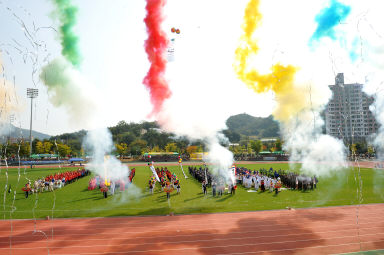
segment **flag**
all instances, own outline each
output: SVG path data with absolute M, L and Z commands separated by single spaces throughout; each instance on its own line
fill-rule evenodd
M 157 181 L 160 182 L 160 180 L 158 176 L 154 167 L 153 163 L 151 163 L 150 168 Z

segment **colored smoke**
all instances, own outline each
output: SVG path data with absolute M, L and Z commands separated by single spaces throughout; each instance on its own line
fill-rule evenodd
M 143 82 L 147 89 L 149 90 L 151 102 L 153 106 L 152 115 L 157 115 L 162 109 L 165 100 L 171 97 L 171 92 L 164 76 L 165 74 L 167 61 L 166 58 L 166 53 L 168 45 L 168 40 L 166 34 L 161 27 L 164 18 L 163 15 L 163 9 L 166 2 L 165 0 L 147 0 L 146 9 L 147 13 L 144 21 L 146 25 L 148 36 L 147 40 L 145 42 L 145 48 L 150 64 L 150 68 Z
M 319 14 L 314 18 L 317 23 L 317 27 L 310 40 L 310 41 L 317 41 L 324 37 L 332 38 L 331 39 L 336 40 L 336 34 L 335 27 L 345 20 L 351 11 L 351 7 L 342 3 L 341 3 L 336 0 L 331 0 L 329 6 L 321 10 Z
M 234 67 L 237 75 L 240 80 L 257 93 L 264 93 L 269 91 L 273 91 L 275 95 L 276 106 L 273 113 L 274 117 L 279 121 L 284 141 L 284 149 L 291 154 L 291 160 L 302 162 L 302 170 L 309 174 L 326 175 L 332 170 L 336 170 L 345 166 L 345 154 L 344 147 L 341 141 L 327 135 L 322 135 L 322 127 L 324 123 L 320 115 L 330 96 L 330 92 L 328 88 L 312 82 L 310 77 L 305 73 L 306 69 L 302 69 L 293 65 L 283 65 L 279 63 L 274 63 L 267 74 L 263 74 L 254 68 L 252 60 L 259 54 L 260 49 L 257 38 L 255 38 L 255 32 L 262 24 L 262 16 L 259 10 L 260 0 L 250 0 L 245 11 L 243 27 L 243 33 L 240 39 L 240 44 L 236 51 L 236 61 Z
M 153 108 L 152 114 L 156 116 L 162 128 L 168 131 L 173 132 L 179 135 L 185 135 L 192 139 L 203 139 L 208 148 L 209 152 L 208 162 L 213 163 L 213 171 L 228 180 L 228 170 L 233 161 L 233 155 L 224 147 L 219 144 L 219 140 L 217 136 L 218 129 L 207 126 L 209 122 L 205 123 L 200 119 L 196 125 L 191 124 L 192 120 L 184 120 L 185 117 L 175 112 L 175 108 L 169 105 L 166 108 L 164 105 L 167 99 L 171 98 L 171 91 L 166 80 L 165 75 L 167 61 L 166 58 L 167 49 L 169 44 L 166 34 L 161 27 L 163 20 L 163 11 L 166 1 L 151 0 L 147 0 L 146 10 L 148 14 L 144 20 L 147 28 L 148 38 L 145 43 L 145 50 L 148 56 L 150 63 L 150 68 L 144 80 L 144 85 L 149 89 L 151 101 Z M 181 82 L 187 84 L 184 77 Z M 183 123 L 189 123 L 186 129 Z
M 43 68 L 39 78 L 44 82 L 48 89 L 49 98 L 53 105 L 57 107 L 64 107 L 71 118 L 72 124 L 76 126 L 78 124 L 87 125 L 92 118 L 94 112 L 97 112 L 97 104 L 93 101 L 94 99 L 93 93 L 95 92 L 79 71 L 77 71 L 65 58 L 57 58 Z
M 4 123 L 9 123 L 10 114 L 11 115 L 21 110 L 21 106 L 19 103 L 20 99 L 18 97 L 13 84 L 6 79 L 4 72 L 4 67 L 1 61 L 1 54 L 0 57 L 0 136 L 4 133 L 9 132 L 9 125 L 1 125 Z
M 278 63 L 273 65 L 269 74 L 260 74 L 257 70 L 253 69 L 249 62 L 251 58 L 258 54 L 259 48 L 257 44 L 257 40 L 253 38 L 254 33 L 262 21 L 262 16 L 259 10 L 259 0 L 250 0 L 245 11 L 243 27 L 243 33 L 240 39 L 240 44 L 235 53 L 236 57 L 236 61 L 234 67 L 237 75 L 240 80 L 257 93 L 261 93 L 271 91 L 275 92 L 275 97 L 277 104 L 274 115 L 278 120 L 285 121 L 291 118 L 305 106 L 301 96 L 297 93 L 294 84 L 295 75 L 298 69 L 298 68 L 291 65 L 285 66 Z M 288 100 L 290 104 L 286 104 Z
M 53 14 L 53 15 L 59 19 L 60 23 L 60 36 L 62 48 L 62 54 L 74 67 L 79 67 L 81 60 L 81 56 L 80 56 L 78 43 L 79 39 L 74 31 L 74 27 L 77 21 L 77 15 L 78 9 L 71 2 L 71 0 L 53 0 L 53 1 L 57 8 Z

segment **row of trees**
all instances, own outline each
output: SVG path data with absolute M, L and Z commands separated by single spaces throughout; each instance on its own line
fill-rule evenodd
M 61 157 L 65 157 L 71 154 L 72 150 L 68 145 L 61 143 L 55 143 L 51 141 L 47 140 L 42 141 L 35 139 L 32 143 L 32 154 L 57 154 Z M 8 142 L 4 144 L 0 144 L 0 155 L 5 156 L 9 158 L 16 158 L 20 155 L 20 158 L 26 158 L 30 156 L 30 143 L 22 140 L 16 142 Z
M 130 155 L 141 155 L 146 152 L 177 152 L 181 154 L 206 151 L 203 141 L 195 141 L 191 142 L 187 137 L 176 137 L 174 134 L 162 131 L 156 122 L 128 123 L 124 121 L 120 121 L 117 125 L 109 128 L 115 147 L 114 153 L 122 157 Z M 35 139 L 32 144 L 32 154 L 59 154 L 61 158 L 69 155 L 82 157 L 90 153 L 84 150 L 82 143 L 87 133 L 84 129 L 77 132 L 64 134 L 56 136 L 43 140 Z M 222 133 L 231 138 L 230 141 L 236 140 L 240 141 L 238 146 L 229 146 L 234 153 L 257 153 L 263 150 L 281 150 L 281 142 L 272 143 L 262 142 L 258 140 L 250 140 L 249 137 L 241 137 L 235 132 L 224 130 Z M 22 158 L 30 156 L 29 146 L 29 142 L 22 141 L 2 145 L 2 155 L 6 152 L 7 156 L 19 154 Z
M 157 145 L 153 146 L 148 146 L 145 140 L 134 140 L 129 146 L 125 143 L 115 144 L 116 154 L 122 157 L 129 155 L 141 155 L 147 152 L 177 152 L 180 154 L 190 154 L 198 152 L 203 152 L 204 150 L 202 145 L 193 145 L 183 146 L 184 144 L 177 143 L 175 142 L 171 142 L 167 144 L 163 148 Z
M 257 154 L 262 151 L 268 151 L 272 152 L 277 151 L 282 151 L 282 141 L 279 139 L 275 140 L 266 141 L 262 142 L 261 140 L 250 140 L 245 143 L 244 142 L 237 145 L 233 145 L 229 146 L 229 149 L 232 153 L 237 154 L 253 154 L 253 153 Z

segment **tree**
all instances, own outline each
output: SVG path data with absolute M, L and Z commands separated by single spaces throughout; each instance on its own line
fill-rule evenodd
M 30 143 L 28 142 L 21 142 L 20 146 L 20 150 L 19 153 L 20 157 L 26 157 L 30 155 Z
M 228 130 L 223 130 L 222 132 L 228 139 L 231 143 L 237 143 L 239 142 L 241 137 L 240 134 L 232 130 L 226 129 Z
M 116 150 L 120 157 L 120 158 L 128 152 L 128 147 L 126 143 L 121 143 L 119 144 L 115 144 L 115 146 Z
M 65 157 L 71 153 L 71 149 L 68 145 L 62 144 L 57 144 L 58 152 L 61 157 Z
M 80 154 L 81 157 L 85 157 L 85 154 L 84 149 L 85 148 L 81 147 Z
M 128 144 L 132 143 L 135 139 L 135 135 L 133 133 L 129 132 L 125 132 L 121 134 L 117 134 L 115 138 L 113 139 L 115 139 L 117 143 L 124 143 Z
M 352 156 L 356 155 L 356 150 L 357 152 L 356 145 L 357 144 L 351 144 L 350 149 Z
M 248 154 L 252 154 L 253 151 L 251 146 L 250 145 L 249 143 L 247 147 L 247 152 Z
M 238 145 L 233 145 L 229 147 L 229 149 L 232 153 L 236 155 L 241 154 L 242 154 L 242 146 Z
M 177 147 L 176 143 L 172 142 L 173 143 L 168 143 L 165 147 L 166 152 L 175 152 L 177 151 Z
M 39 140 L 36 144 L 35 151 L 37 154 L 41 154 L 45 153 L 45 151 L 43 143 L 40 141 Z
M 43 147 L 44 153 L 51 153 L 51 149 L 53 145 L 51 142 L 47 141 L 46 140 L 43 144 Z
M 250 143 L 250 145 L 253 151 L 257 154 L 261 151 L 262 146 L 263 146 L 261 141 L 259 140 L 251 140 Z
M 147 142 L 141 139 L 138 139 L 134 141 L 130 144 L 131 152 L 132 154 L 137 155 L 141 155 L 142 151 L 144 151 L 145 150 L 147 146 Z
M 279 139 L 277 139 L 275 143 L 275 147 L 276 151 L 282 151 L 282 141 Z
M 185 153 L 186 151 L 186 149 L 189 143 L 188 139 L 185 137 L 179 137 L 175 139 L 175 140 L 178 150 L 177 152 L 180 153 Z
M 188 146 L 186 149 L 187 153 L 189 154 L 196 153 L 198 149 L 198 147 L 194 145 L 190 145 L 192 146 Z
M 375 150 L 374 152 L 374 149 L 372 145 L 369 145 L 367 149 L 367 152 L 370 156 L 374 154 Z
M 149 130 L 149 131 L 145 133 L 142 137 L 143 140 L 147 141 L 147 144 L 152 147 L 156 146 L 157 144 L 160 148 L 164 148 L 165 147 L 167 143 L 171 142 L 170 135 L 169 133 L 164 132 L 160 132 L 156 130 L 152 129 Z
M 364 142 L 360 142 L 356 143 L 356 149 L 357 154 L 363 154 L 367 153 L 368 149 L 367 148 L 367 144 Z

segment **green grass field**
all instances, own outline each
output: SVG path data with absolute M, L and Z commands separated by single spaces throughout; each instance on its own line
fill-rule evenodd
M 272 193 L 249 192 L 244 188 L 239 186 L 234 197 L 227 193 L 221 197 L 212 197 L 210 188 L 208 196 L 203 196 L 200 184 L 190 176 L 186 181 L 177 166 L 168 167 L 171 171 L 176 173 L 181 181 L 181 194 L 172 193 L 169 203 L 165 193 L 159 191 L 159 185 L 157 185 L 154 194 L 150 196 L 147 185 L 151 173 L 148 167 L 142 167 L 136 167 L 136 175 L 133 182 L 138 188 L 134 191 L 126 191 L 104 199 L 100 190 L 88 191 L 88 182 L 91 177 L 85 177 L 54 192 L 47 192 L 31 195 L 26 199 L 21 189 L 28 179 L 34 180 L 47 174 L 57 172 L 59 169 L 20 169 L 20 180 L 18 181 L 18 169 L 8 169 L 8 182 L 14 190 L 10 193 L 4 188 L 7 181 L 6 169 L 2 168 L 0 175 L 0 217 L 4 219 L 13 218 L 40 218 L 48 216 L 52 217 L 87 217 L 110 216 L 149 215 L 163 215 L 172 212 L 176 214 L 205 213 L 283 209 L 287 207 L 297 208 L 342 205 L 351 205 L 360 203 L 357 191 L 359 175 L 362 181 L 362 198 L 361 203 L 384 203 L 384 171 L 363 168 L 359 170 L 355 168 L 351 168 L 340 171 L 328 177 L 320 177 L 317 190 L 304 192 L 293 190 L 284 190 L 276 196 Z M 246 165 L 249 169 L 270 168 L 271 166 L 275 169 L 288 169 L 288 164 L 261 164 L 256 165 Z M 16 190 L 15 198 L 13 191 Z M 61 171 L 67 170 L 64 167 Z

